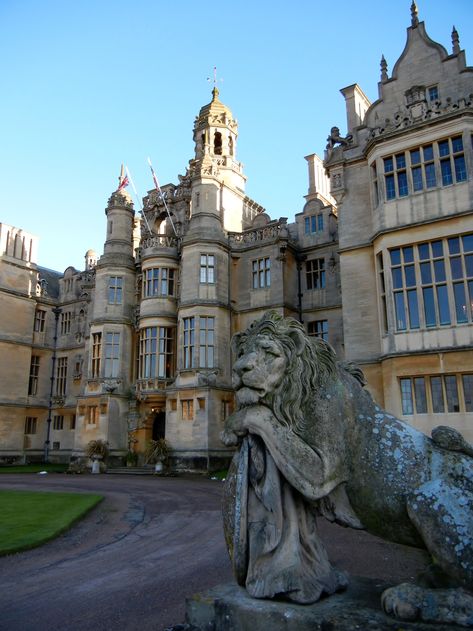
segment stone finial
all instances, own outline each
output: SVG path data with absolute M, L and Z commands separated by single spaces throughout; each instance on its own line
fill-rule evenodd
M 459 35 L 457 30 L 456 29 L 454 25 L 453 27 L 451 36 L 452 40 L 452 53 L 457 55 L 460 51 Z
M 411 24 L 412 28 L 416 28 L 417 27 L 419 23 L 418 14 L 418 9 L 415 0 L 413 0 L 411 6 Z
M 381 72 L 381 81 L 383 82 L 388 80 L 388 72 L 387 74 L 388 65 L 384 56 L 385 55 L 382 55 L 380 64 Z
M 212 91 L 213 101 L 217 100 L 219 95 L 219 91 L 217 87 L 215 86 Z

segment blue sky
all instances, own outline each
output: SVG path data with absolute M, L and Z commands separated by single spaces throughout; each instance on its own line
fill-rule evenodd
M 85 250 L 93 248 L 102 254 L 106 227 L 104 211 L 110 193 L 116 189 L 121 161 L 127 164 L 141 196 L 153 186 L 146 160 L 150 155 L 161 183 L 175 182 L 193 155 L 192 126 L 200 107 L 211 100 L 211 85 L 205 80 L 217 65 L 221 100 L 230 107 L 239 124 L 238 159 L 244 163 L 248 195 L 264 206 L 272 217 L 292 217 L 302 209 L 308 184 L 305 156 L 316 151 L 321 157 L 331 125 L 346 131 L 345 107 L 339 89 L 357 82 L 371 100 L 376 99 L 380 57 L 384 54 L 390 71 L 403 49 L 410 20 L 410 0 L 339 0 L 336 4 L 318 0 L 262 0 L 210 3 L 156 0 L 0 0 L 0 59 L 2 81 L 0 155 L 0 220 L 39 236 L 39 264 L 62 271 L 70 264 L 82 270 Z M 456 26 L 469 63 L 473 65 L 473 0 L 418 0 L 419 18 L 425 21 L 429 35 L 450 50 L 452 24 Z

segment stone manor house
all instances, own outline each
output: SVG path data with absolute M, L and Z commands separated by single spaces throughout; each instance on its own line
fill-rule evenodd
M 176 468 L 216 469 L 231 455 L 218 439 L 225 418 L 233 409 L 230 338 L 270 308 L 303 321 L 308 333 L 328 339 L 340 356 L 362 366 L 374 397 L 390 411 L 428 433 L 438 424 L 452 425 L 473 441 L 473 68 L 469 67 L 454 28 L 450 52 L 429 38 L 413 3 L 405 48 L 390 72 L 382 57 L 378 99 L 371 104 L 357 83 L 342 89 L 347 111 L 347 134 L 331 129 L 324 162 L 315 154 L 307 156 L 309 181 L 305 204 L 293 223 L 270 217 L 260 205 L 245 194 L 245 176 L 237 155 L 238 126 L 229 108 L 221 102 L 216 87 L 211 102 L 202 107 L 194 123 L 195 152 L 183 177 L 144 197 L 144 217 L 137 216 L 127 190 L 122 185 L 107 200 L 104 254 L 87 251 L 83 271 L 68 267 L 62 275 L 37 265 L 37 239 L 16 227 L 0 225 L 0 352 L 0 456 L 42 460 L 46 448 L 51 461 L 80 457 L 89 441 L 100 438 L 109 442 L 112 460 L 119 463 L 130 449 L 142 455 L 148 440 L 165 436 L 171 449 L 171 462 Z

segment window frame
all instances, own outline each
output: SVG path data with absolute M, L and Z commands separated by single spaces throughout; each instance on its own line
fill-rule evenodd
M 306 287 L 308 291 L 318 290 L 326 288 L 326 278 L 325 257 L 320 257 L 318 258 L 310 259 L 306 261 Z
M 252 290 L 270 288 L 271 284 L 271 257 L 267 257 L 262 257 L 257 259 L 253 259 L 251 263 L 252 275 Z
M 196 355 L 195 352 L 195 316 L 191 316 L 182 318 L 182 365 L 184 370 L 190 370 L 195 368 Z
M 422 193 L 435 188 L 450 186 L 468 181 L 468 169 L 463 134 L 461 133 L 428 142 L 380 157 L 385 202 L 402 199 L 416 193 Z M 371 179 L 375 188 L 375 206 L 378 206 L 379 192 L 379 180 L 376 159 L 371 165 Z
M 123 302 L 123 298 L 124 280 L 122 276 L 110 276 L 108 279 L 107 295 L 108 305 L 121 305 Z
M 38 308 L 35 310 L 34 327 L 33 325 L 34 332 L 44 332 L 45 328 L 46 316 L 46 310 Z
M 180 399 L 181 405 L 181 416 L 182 420 L 187 421 L 193 421 L 195 412 L 194 407 L 194 401 L 191 397 L 190 399 Z
M 36 396 L 38 392 L 39 372 L 41 355 L 31 355 L 29 376 L 28 389 L 28 396 Z
M 57 357 L 56 375 L 55 386 L 55 392 L 56 396 L 62 397 L 66 396 L 67 390 L 67 380 L 68 358 L 67 356 Z
M 405 376 L 398 377 L 402 416 L 416 416 L 424 414 L 432 415 L 463 414 L 473 412 L 473 393 L 464 385 L 467 379 L 473 388 L 473 373 L 451 373 Z M 409 403 L 411 411 L 406 411 L 410 408 L 404 404 Z
M 207 253 L 200 253 L 199 278 L 199 284 L 215 284 L 216 280 L 215 274 L 216 270 L 216 259 L 215 254 Z
M 54 415 L 53 418 L 53 425 L 52 429 L 56 431 L 60 431 L 64 429 L 64 416 L 65 415 L 62 414 L 58 415 Z
M 102 340 L 102 332 L 96 332 L 92 334 L 92 342 L 91 365 L 91 378 L 100 378 L 101 364 Z
M 71 329 L 72 316 L 72 312 L 70 311 L 63 311 L 62 313 L 61 311 L 60 330 L 60 334 L 62 335 L 66 335 L 70 333 Z
M 113 331 L 105 331 L 104 356 L 104 378 L 118 378 L 120 373 L 120 333 Z
M 151 326 L 140 329 L 139 346 L 138 379 L 171 379 L 174 375 L 175 370 L 174 365 L 175 352 L 174 341 L 174 327 L 156 326 Z
M 199 368 L 215 368 L 215 316 L 200 315 L 199 318 Z
M 154 267 L 143 270 L 143 286 L 142 295 L 144 299 L 148 298 L 165 297 L 175 297 L 176 275 L 176 269 L 171 267 Z
M 26 416 L 25 419 L 24 435 L 34 435 L 37 433 L 38 421 L 38 417 Z
M 328 319 L 322 319 L 320 320 L 314 320 L 308 322 L 308 336 L 313 337 L 318 337 L 328 342 Z
M 394 322 L 394 331 L 398 333 L 415 330 L 425 330 L 467 325 L 473 323 L 473 233 L 464 233 L 411 244 L 407 244 L 388 249 L 390 272 L 390 297 Z

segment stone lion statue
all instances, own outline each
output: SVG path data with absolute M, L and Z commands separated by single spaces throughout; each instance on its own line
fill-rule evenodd
M 227 419 L 221 440 L 227 445 L 239 445 L 227 478 L 224 501 L 224 523 L 226 538 L 237 581 L 255 598 L 283 597 L 299 603 L 311 603 L 348 585 L 346 575 L 332 567 L 316 529 L 316 515 L 321 515 L 340 524 L 365 530 L 391 541 L 427 549 L 435 560 L 436 571 L 426 572 L 427 578 L 442 575 L 442 583 L 418 585 L 403 584 L 384 591 L 381 602 L 386 613 L 405 619 L 454 623 L 473 627 L 473 449 L 456 430 L 445 427 L 436 428 L 430 438 L 379 407 L 365 388 L 362 371 L 351 364 L 338 363 L 332 347 L 320 338 L 308 337 L 300 323 L 270 312 L 232 340 L 235 357 L 233 376 L 238 410 Z

